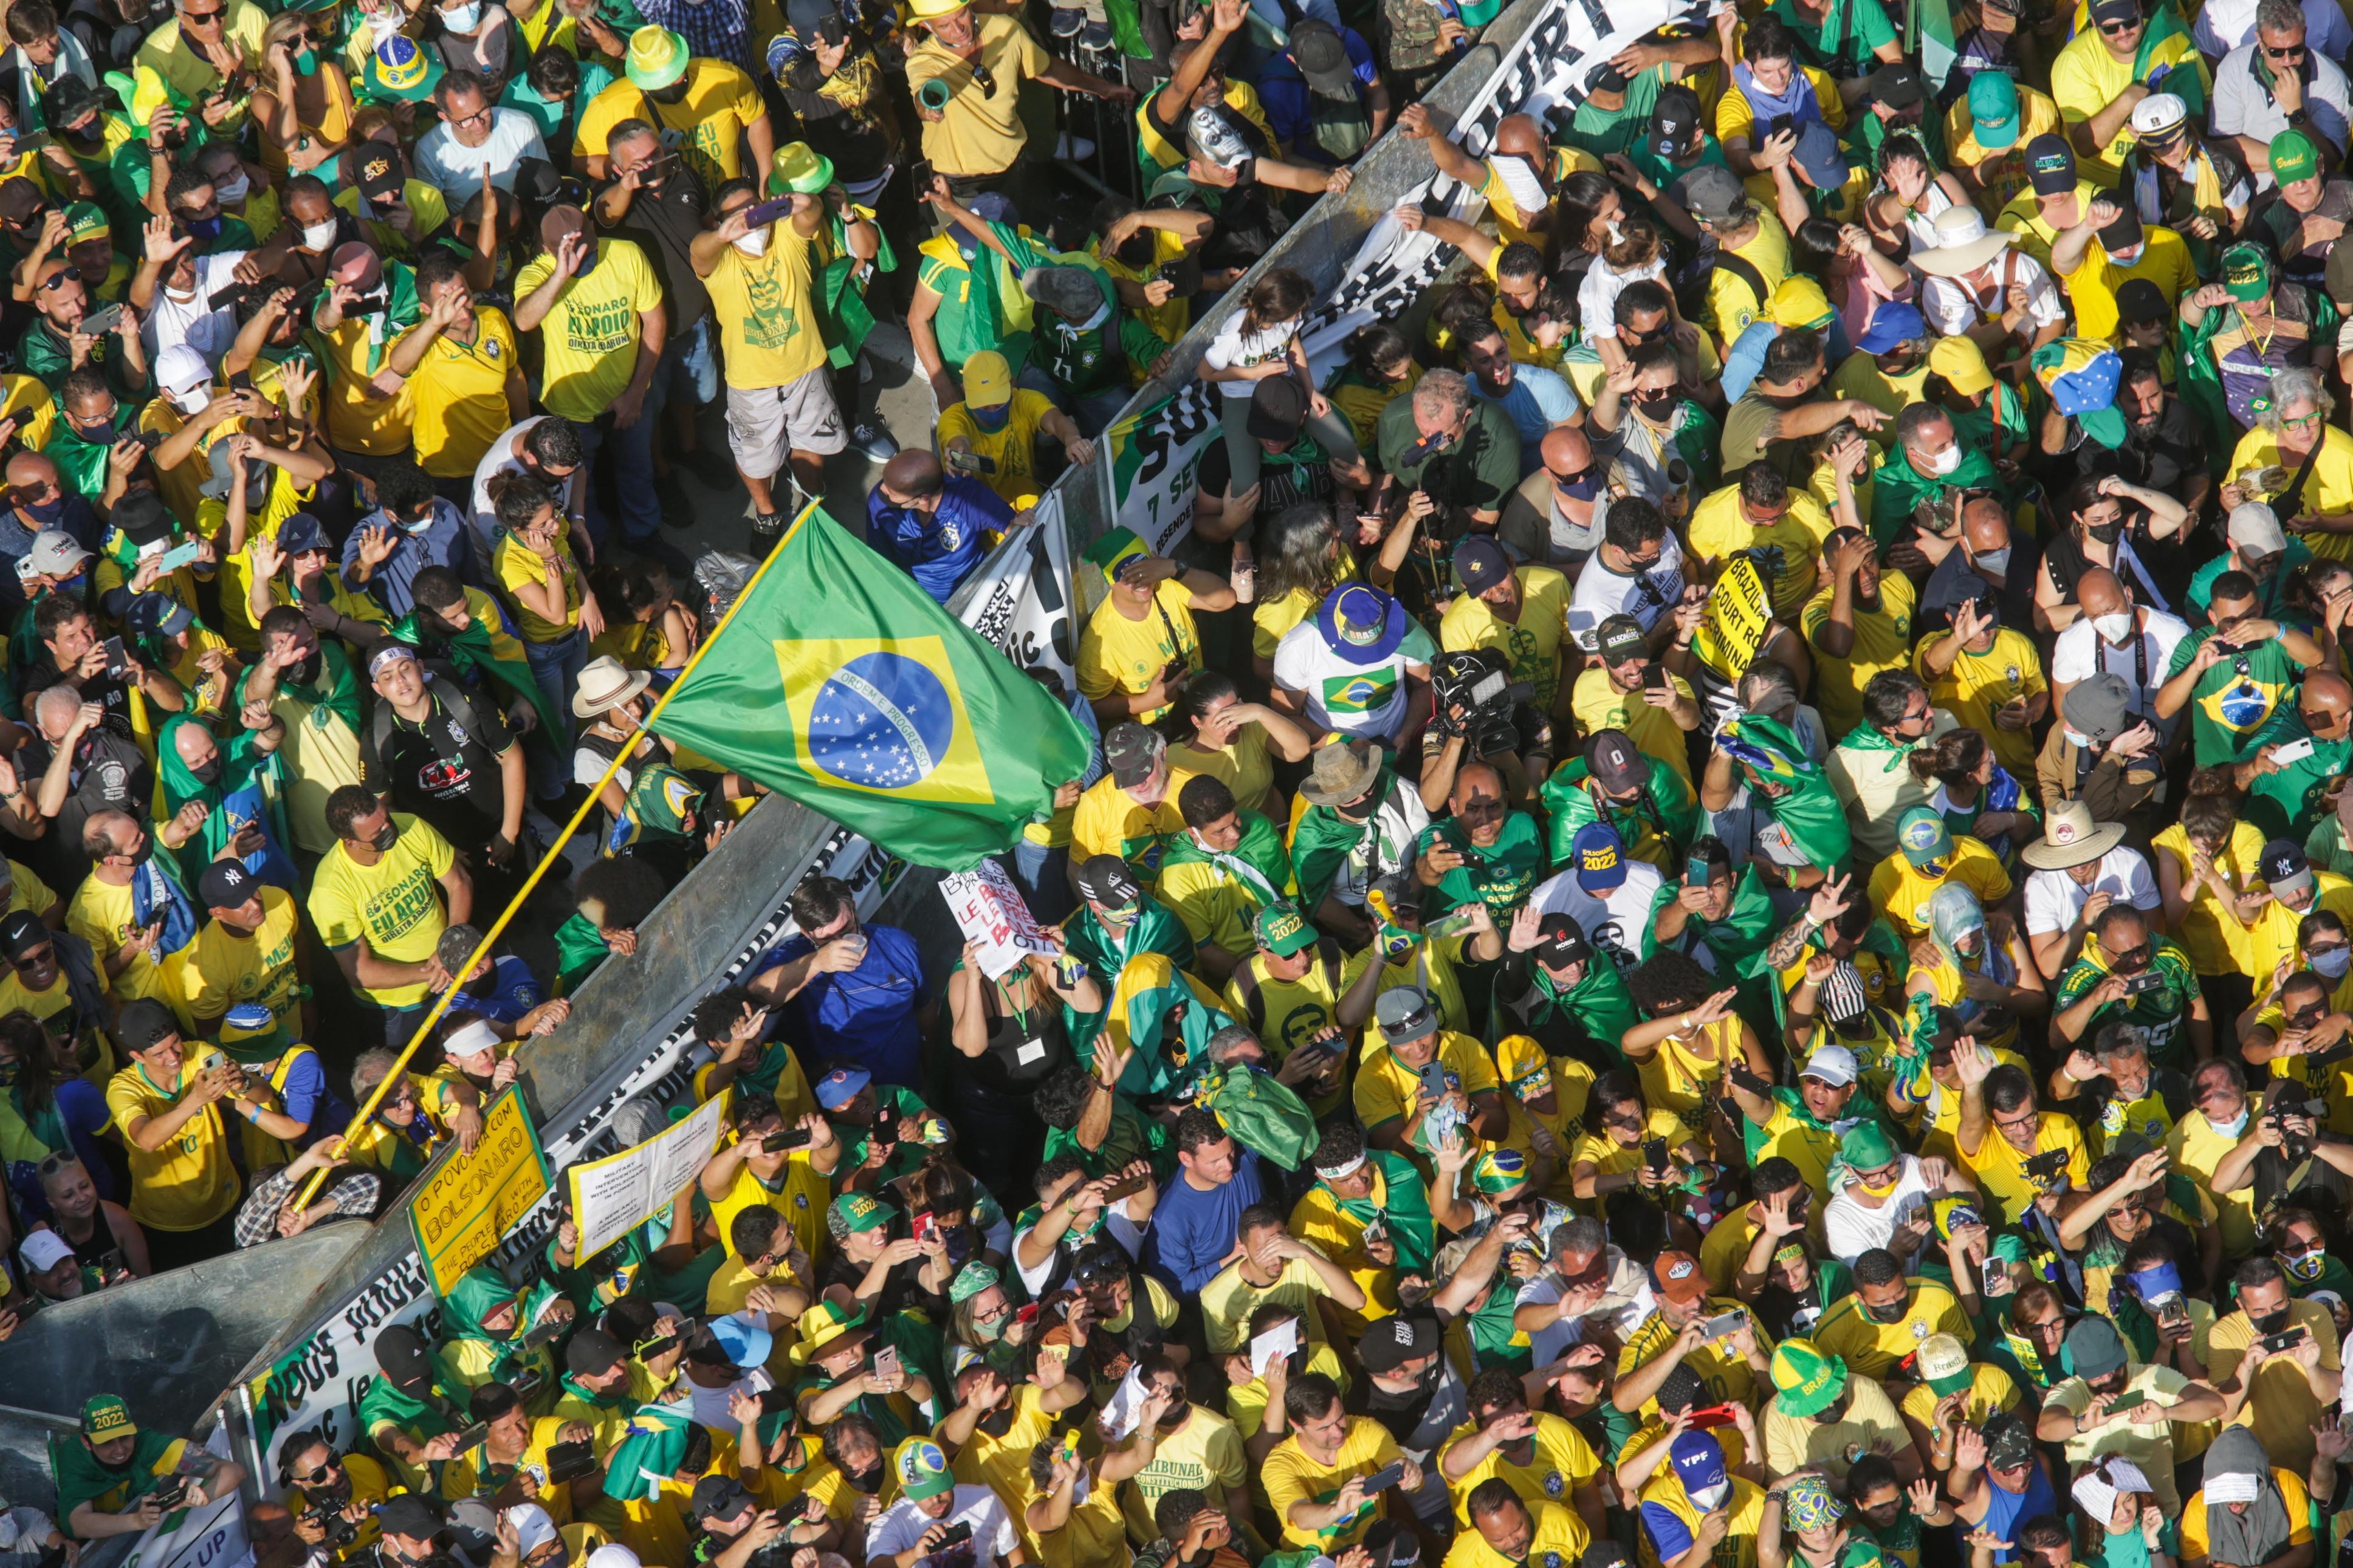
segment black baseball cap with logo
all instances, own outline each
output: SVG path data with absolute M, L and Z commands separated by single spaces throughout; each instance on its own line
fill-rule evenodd
M 1651 129 L 1651 150 L 1658 157 L 1672 161 L 1695 155 L 1702 144 L 1702 107 L 1698 96 L 1691 89 L 1675 86 L 1662 89 L 1655 102 Z
M 1090 901 L 1110 910 L 1124 909 L 1141 900 L 1142 891 L 1125 861 L 1118 855 L 1102 854 L 1088 858 L 1079 869 L 1078 879 L 1081 893 Z
M 2065 137 L 2057 133 L 2047 133 L 2031 139 L 2025 150 L 2031 185 L 2037 195 L 2055 195 L 2073 190 L 2078 181 L 2074 153 Z
M 1648 785 L 1651 774 L 1640 753 L 1623 731 L 1607 730 L 1596 731 L 1589 739 L 1584 752 L 1590 776 L 1605 789 L 1618 795 Z
M 1590 958 L 1593 952 L 1590 943 L 1578 921 L 1563 911 L 1542 916 L 1537 928 L 1541 942 L 1532 950 L 1536 961 L 1549 968 L 1558 970 Z

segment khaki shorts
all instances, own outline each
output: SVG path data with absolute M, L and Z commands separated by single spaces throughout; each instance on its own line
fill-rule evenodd
M 742 473 L 754 479 L 768 479 L 783 469 L 792 449 L 828 456 L 844 451 L 848 441 L 831 390 L 829 367 L 821 366 L 780 387 L 748 389 L 730 385 L 726 397 L 726 415 L 732 452 Z

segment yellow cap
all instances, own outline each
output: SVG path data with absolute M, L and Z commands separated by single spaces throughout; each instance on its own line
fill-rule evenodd
M 1965 395 L 1974 395 L 1988 391 L 1995 382 L 1978 344 L 1968 337 L 1955 335 L 1936 339 L 1928 356 L 1928 368 Z
M 1772 292 L 1767 313 L 1775 324 L 1785 329 L 1818 329 L 1827 326 L 1833 310 L 1820 284 L 1810 277 L 1800 275 L 1788 277 Z
M 1548 1057 L 1541 1044 L 1528 1036 L 1515 1035 L 1501 1038 L 1496 1047 L 1497 1072 L 1503 1082 L 1523 1100 L 1535 1097 L 1555 1089 Z
M 965 8 L 969 0 L 911 0 L 912 15 L 917 20 L 934 19 Z
M 971 354 L 961 368 L 967 405 L 974 407 L 998 407 L 1010 402 L 1012 384 L 1008 362 L 997 351 L 983 350 Z

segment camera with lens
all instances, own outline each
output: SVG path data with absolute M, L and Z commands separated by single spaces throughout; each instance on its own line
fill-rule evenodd
M 1470 754 L 1482 759 L 1519 750 L 1521 736 L 1514 710 L 1533 697 L 1534 688 L 1528 682 L 1512 682 L 1489 654 L 1481 650 L 1444 654 L 1432 667 L 1431 685 L 1437 706 L 1433 722 L 1441 737 L 1463 736 Z
M 339 1507 L 321 1505 L 308 1509 L 300 1517 L 301 1524 L 324 1531 L 324 1539 L 320 1544 L 330 1550 L 338 1549 L 352 1542 L 359 1532 L 359 1523 L 346 1518 Z
M 2265 1122 L 2274 1127 L 2282 1127 L 2289 1117 L 2298 1117 L 2316 1121 L 2325 1120 L 2328 1113 L 2326 1102 L 2318 1100 L 2295 1101 L 2280 1100 L 2269 1106 L 2264 1114 Z

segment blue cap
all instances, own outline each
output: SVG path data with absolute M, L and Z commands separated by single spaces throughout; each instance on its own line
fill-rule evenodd
M 1727 1479 L 1723 1450 L 1717 1439 L 1707 1431 L 1687 1431 L 1675 1439 L 1671 1451 L 1672 1466 L 1687 1494 L 1708 1489 L 1724 1483 Z
M 1869 327 L 1856 342 L 1855 347 L 1862 352 L 1876 354 L 1892 350 L 1903 343 L 1929 335 L 1925 320 L 1915 306 L 1900 301 L 1881 301 L 1873 311 Z
M 815 1085 L 815 1095 L 820 1106 L 828 1111 L 839 1111 L 871 1083 L 871 1074 L 864 1069 L 853 1067 L 839 1067 L 828 1073 Z
M 2176 1266 L 2168 1260 L 2126 1276 L 2135 1295 L 2145 1303 L 2168 1294 L 2178 1296 L 2183 1294 L 2183 1285 Z
M 1626 854 L 1617 831 L 1605 823 L 1595 822 L 1579 828 L 1572 842 L 1569 864 L 1578 886 L 1588 893 L 1599 894 L 1616 889 L 1627 880 Z
M 1388 660 L 1396 651 L 1407 632 L 1407 616 L 1400 603 L 1390 595 L 1361 583 L 1347 583 L 1333 590 L 1319 606 L 1316 616 L 1319 629 L 1328 647 L 1340 658 L 1353 664 L 1368 666 Z
M 231 1027 L 251 1030 L 263 1030 L 272 1028 L 275 1024 L 275 1016 L 268 1006 L 255 1003 L 245 1003 L 232 1005 L 225 1016 L 225 1023 Z
M 1809 120 L 1799 130 L 1792 155 L 1793 162 L 1815 188 L 1831 192 L 1840 189 L 1848 179 L 1849 164 L 1836 132 L 1821 120 Z
M 280 550 L 288 556 L 312 551 L 332 551 L 332 547 L 322 525 L 314 516 L 306 512 L 298 512 L 288 517 L 280 523 L 275 537 L 275 542 Z
M 733 1364 L 740 1368 L 752 1368 L 765 1365 L 773 1348 L 773 1336 L 766 1328 L 748 1322 L 739 1315 L 725 1315 L 712 1319 L 708 1325 L 713 1339 Z

